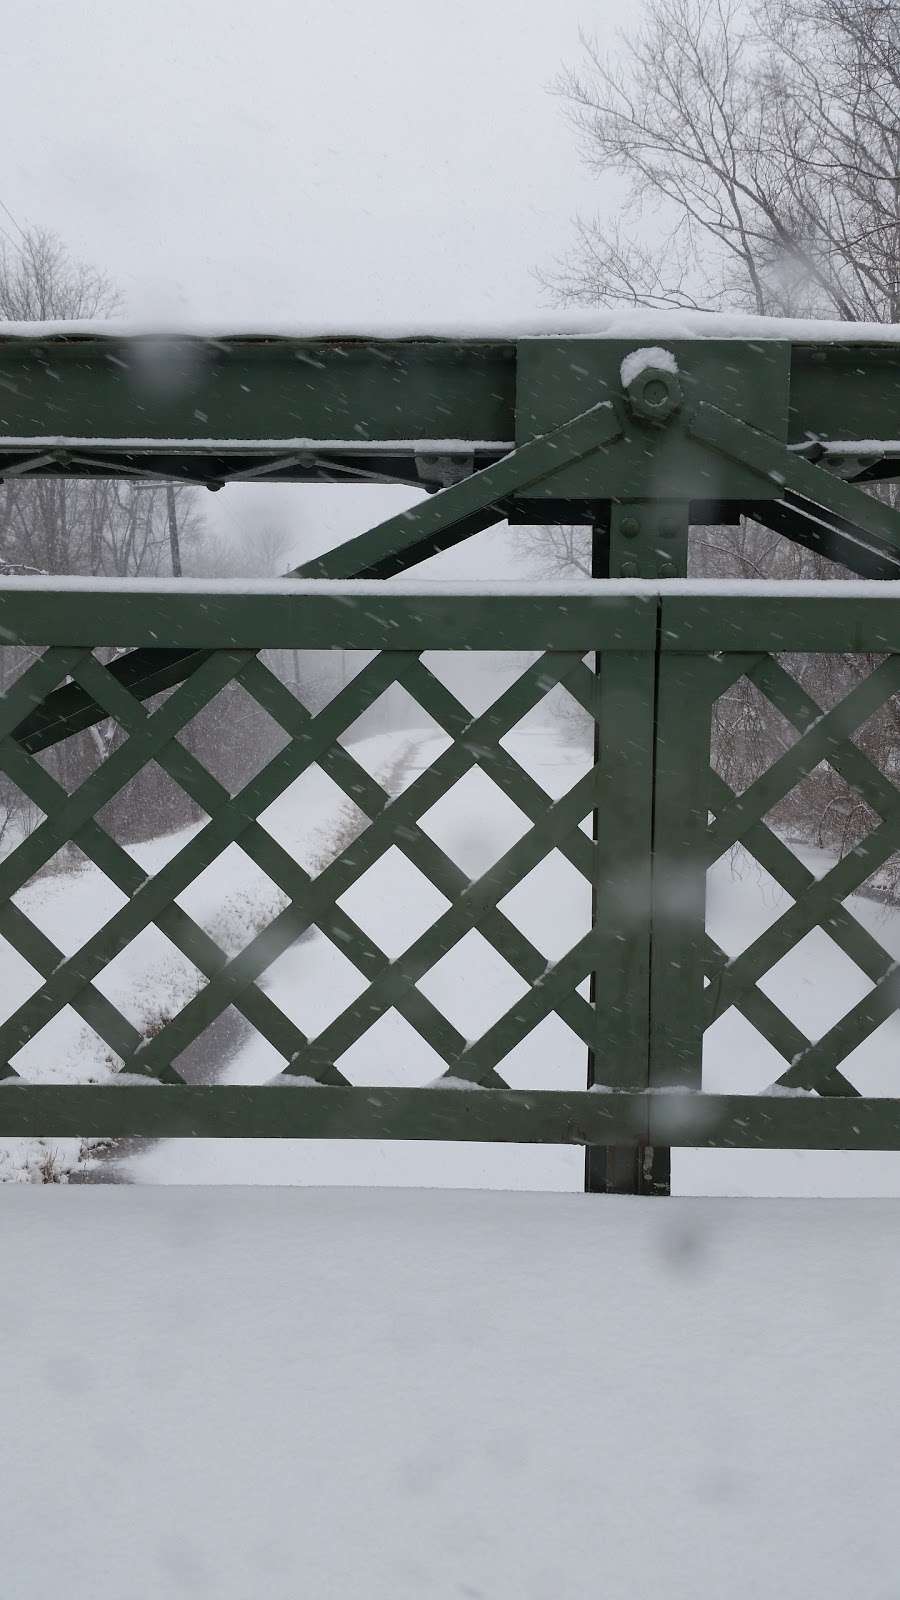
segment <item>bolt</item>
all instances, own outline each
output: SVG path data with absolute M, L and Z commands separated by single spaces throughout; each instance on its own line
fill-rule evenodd
M 669 392 L 665 383 L 660 378 L 650 377 L 643 385 L 643 398 L 647 405 L 654 407 L 666 405 L 669 399 Z

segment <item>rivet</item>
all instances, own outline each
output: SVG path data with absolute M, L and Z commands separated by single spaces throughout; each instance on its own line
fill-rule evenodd
M 628 579 L 637 578 L 639 574 L 637 561 L 629 558 L 621 562 L 620 573 L 622 578 Z
M 658 566 L 658 576 L 662 579 L 676 578 L 677 574 L 674 563 L 667 559 L 660 562 Z
M 637 537 L 640 532 L 640 522 L 635 516 L 625 516 L 620 523 L 620 531 L 623 536 L 627 538 L 632 538 Z

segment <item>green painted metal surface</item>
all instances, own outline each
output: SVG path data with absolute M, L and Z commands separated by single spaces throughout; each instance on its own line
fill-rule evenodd
M 900 601 L 878 591 L 686 593 L 666 581 L 685 573 L 689 524 L 751 515 L 865 576 L 900 576 L 900 515 L 860 486 L 900 469 L 900 348 L 697 340 L 623 367 L 634 346 L 616 340 L 120 340 L 0 337 L 0 470 L 8 474 L 153 474 L 209 482 L 271 478 L 416 482 L 438 492 L 269 588 L 0 585 L 1 648 L 38 652 L 0 704 L 0 765 L 46 819 L 0 863 L 0 931 L 41 980 L 0 1026 L 0 1132 L 505 1139 L 584 1144 L 591 1187 L 665 1190 L 671 1144 L 900 1148 L 899 1101 L 861 1097 L 841 1066 L 900 1004 L 900 983 L 890 952 L 847 911 L 846 898 L 900 846 L 900 792 L 858 747 L 856 731 L 900 691 Z M 597 577 L 653 580 L 646 588 L 537 593 L 393 592 L 380 584 L 503 519 L 591 521 Z M 771 810 L 821 761 L 829 762 L 880 821 L 818 880 L 770 826 Z M 809 1039 L 765 992 L 769 971 L 814 929 L 823 930 L 869 980 L 868 994 L 820 1038 Z M 69 957 L 24 913 L 15 896 L 64 844 L 74 843 L 125 897 L 119 909 Z M 340 738 L 389 685 L 399 685 L 449 737 L 450 746 L 397 797 L 362 768 Z M 528 831 L 473 883 L 420 826 L 426 811 L 478 767 L 528 819 Z M 99 820 L 106 804 L 152 761 L 207 815 L 208 822 L 149 878 Z M 314 878 L 268 833 L 260 818 L 314 764 L 368 817 L 365 832 Z M 341 896 L 395 848 L 444 895 L 449 908 L 394 961 L 342 909 Z M 283 730 L 284 748 L 232 795 L 177 737 L 228 684 L 238 684 Z M 364 981 L 363 992 L 311 1039 L 266 992 L 269 967 L 313 925 L 340 945 Z M 474 928 L 519 977 L 526 993 L 477 1039 L 467 1041 L 418 984 Z M 103 973 L 118 954 L 155 925 L 203 977 L 197 994 L 146 1037 L 103 993 Z M 283 894 L 286 906 L 232 955 L 179 905 L 179 896 L 234 843 Z M 595 722 L 594 765 L 553 802 L 503 745 L 504 736 L 561 684 Z M 740 843 L 791 896 L 791 908 L 731 960 L 705 931 L 705 878 L 711 862 Z M 504 897 L 555 850 L 592 886 L 592 926 L 572 949 L 550 964 L 503 911 Z M 710 720 L 718 698 L 744 676 L 799 738 L 739 795 L 710 766 Z M 18 1079 L 16 1057 L 69 1005 L 148 1088 L 47 1087 Z M 316 1079 L 316 1087 L 198 1088 L 182 1081 L 179 1057 L 231 1006 L 281 1055 L 286 1078 Z M 455 1088 L 355 1089 L 340 1061 L 392 1008 L 438 1053 Z M 702 1092 L 703 1034 L 733 1006 L 784 1061 L 777 1094 L 727 1097 Z M 505 1058 L 552 1014 L 584 1044 L 590 1087 L 579 1093 L 514 1091 L 502 1077 Z M 444 649 L 540 653 L 488 710 L 474 717 L 425 664 L 422 652 Z M 368 666 L 312 716 L 259 657 L 264 649 L 373 651 Z M 818 706 L 782 657 L 804 651 L 872 656 L 871 672 L 836 705 Z M 36 755 L 107 717 L 126 735 L 70 795 Z M 96 649 L 124 652 L 101 665 Z
M 21 644 L 47 646 L 22 670 L 0 706 L 0 765 L 46 818 L 0 862 L 0 933 L 38 973 L 38 986 L 0 1023 L 0 1054 L 8 1078 L 0 1092 L 0 1133 L 445 1138 L 565 1142 L 628 1152 L 685 1144 L 900 1148 L 900 1101 L 859 1096 L 840 1065 L 900 1004 L 900 983 L 891 953 L 846 910 L 845 899 L 900 843 L 900 791 L 853 742 L 856 729 L 900 690 L 900 604 L 875 594 L 741 596 L 650 591 L 483 596 L 371 594 L 299 584 L 285 612 L 281 594 L 233 594 L 153 590 L 102 594 L 8 582 L 0 606 Z M 828 759 L 882 819 L 860 844 L 816 880 L 766 821 L 773 804 L 820 761 Z M 823 929 L 870 979 L 870 992 L 821 1038 L 809 1040 L 760 988 L 771 968 L 813 928 Z M 126 735 L 70 795 L 15 735 L 32 707 L 65 679 L 93 698 Z M 148 878 L 99 819 L 108 800 L 153 760 L 202 808 L 209 820 Z M 473 882 L 420 825 L 425 812 L 475 767 L 497 784 L 527 818 L 528 830 Z M 370 819 L 362 834 L 314 878 L 264 828 L 261 813 L 315 762 Z M 67 957 L 15 900 L 65 842 L 74 842 L 124 895 L 121 907 Z M 709 773 L 711 706 L 744 673 L 797 730 L 799 739 L 739 796 Z M 393 798 L 340 738 L 390 684 L 399 684 L 449 737 L 448 747 Z M 282 728 L 287 742 L 233 795 L 177 737 L 226 684 L 237 682 Z M 178 896 L 234 842 L 285 894 L 287 905 L 231 956 L 178 904 Z M 313 924 L 339 945 L 364 980 L 364 990 L 312 1039 L 276 1005 L 264 986 L 270 966 Z M 118 953 L 154 925 L 193 963 L 204 980 L 197 994 L 147 1037 L 102 992 L 103 973 Z M 739 840 L 793 897 L 790 909 L 730 961 L 704 932 L 705 881 L 709 863 Z M 475 1040 L 466 1040 L 417 985 L 474 928 L 523 981 L 525 994 Z M 393 961 L 341 906 L 342 896 L 393 848 L 443 893 L 449 907 Z M 596 762 L 555 801 L 505 748 L 503 738 L 562 684 L 599 725 Z M 555 850 L 596 890 L 593 927 L 550 965 L 503 909 L 504 897 Z M 314 1078 L 321 1087 L 199 1088 L 183 1082 L 178 1058 L 227 1007 L 234 1006 L 283 1058 L 285 1078 Z M 16 1057 L 69 1004 L 147 1086 L 49 1086 L 16 1079 Z M 782 1087 L 817 1091 L 819 1097 L 705 1095 L 701 1077 L 702 1032 L 734 1005 L 783 1057 Z M 392 1007 L 441 1057 L 454 1088 L 354 1088 L 340 1068 L 343 1055 Z M 91 650 L 92 637 L 142 643 L 150 626 L 187 639 L 192 614 L 205 655 L 197 670 L 151 711 Z M 580 1092 L 512 1090 L 502 1075 L 506 1056 L 551 1014 L 559 1015 L 590 1053 L 592 1087 Z M 258 657 L 271 640 L 297 648 L 330 640 L 376 651 L 363 669 L 313 716 Z M 540 653 L 481 714 L 470 713 L 423 660 L 423 650 L 484 647 Z M 817 706 L 779 657 L 796 642 L 841 655 L 864 648 L 874 655 L 870 673 L 832 707 Z M 594 818 L 594 843 L 581 825 Z
M 525 486 L 520 492 L 528 498 L 568 499 L 723 500 L 778 498 L 778 489 L 765 472 L 758 473 L 748 464 L 715 457 L 684 430 L 684 422 L 700 399 L 715 397 L 715 403 L 740 420 L 760 428 L 783 444 L 787 438 L 791 346 L 774 341 L 755 345 L 706 340 L 667 342 L 665 348 L 676 366 L 671 412 L 654 420 L 651 389 L 662 381 L 650 368 L 630 385 L 629 404 L 624 411 L 621 443 L 585 461 L 560 469 L 537 484 Z M 517 443 L 561 425 L 601 397 L 618 410 L 623 393 L 622 364 L 634 351 L 634 342 L 546 340 L 524 342 L 519 348 L 517 371 Z M 651 400 L 646 406 L 641 392 L 649 384 Z M 667 422 L 666 427 L 654 427 L 655 420 Z
M 469 446 L 457 439 L 467 464 L 462 477 L 414 507 L 315 559 L 288 577 L 382 579 L 395 576 L 511 515 L 541 517 L 544 501 L 528 498 L 547 494 L 555 515 L 589 520 L 610 530 L 610 575 L 675 577 L 686 569 L 687 526 L 701 516 L 734 521 L 745 510 L 831 555 L 864 574 L 900 575 L 900 513 L 803 455 L 787 441 L 786 399 L 793 347 L 780 343 L 700 340 L 646 353 L 629 368 L 619 341 L 536 340 L 518 346 L 523 366 L 516 449 L 478 468 Z M 172 652 L 173 637 L 157 629 L 147 648 L 118 669 L 139 694 L 150 695 L 162 680 L 171 685 L 194 670 L 200 658 L 186 648 L 181 660 Z M 66 691 L 37 711 L 27 734 L 47 743 L 101 716 L 85 696 Z M 875 368 L 885 380 L 884 434 L 898 430 L 888 348 Z M 155 409 L 146 395 L 146 409 L 161 429 L 166 399 L 157 395 Z M 215 440 L 204 445 L 206 460 L 215 459 Z M 45 469 L 61 470 L 51 450 Z M 630 551 L 620 549 L 631 533 L 637 538 Z M 289 340 L 282 352 L 298 357 Z
M 621 356 L 647 340 L 391 337 L 127 337 L 118 332 L 4 334 L 0 323 L 0 471 L 62 475 L 156 473 L 218 485 L 233 477 L 293 480 L 444 482 L 447 459 L 465 472 L 496 459 L 513 444 L 609 395 Z M 734 415 L 798 446 L 813 440 L 897 441 L 900 434 L 900 345 L 702 339 L 672 343 L 684 365 L 686 402 L 704 395 Z M 900 450 L 867 450 L 851 474 L 876 477 L 896 475 Z M 691 499 L 710 499 L 701 484 L 690 483 Z M 847 450 L 834 463 L 847 471 Z

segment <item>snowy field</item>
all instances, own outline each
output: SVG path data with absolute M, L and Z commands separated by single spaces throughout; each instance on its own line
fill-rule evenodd
M 900 1212 L 894 1202 L 818 1203 L 624 1200 L 556 1195 L 11 1187 L 0 1193 L 4 1317 L 0 1321 L 3 1492 L 0 1502 L 1 1593 L 99 1600 L 161 1600 L 162 1596 L 337 1600 L 564 1600 L 591 1593 L 610 1600 L 659 1595 L 667 1600 L 894 1599 L 898 1578 L 896 1540 Z
M 583 1154 L 573 1148 L 224 1140 L 165 1142 L 131 1150 L 116 1168 L 119 1176 L 136 1183 L 380 1184 L 571 1190 L 582 1187 Z M 675 1190 L 687 1194 L 900 1195 L 900 1153 L 677 1151 L 673 1157 Z M 819 1036 L 869 989 L 869 982 L 823 933 L 812 933 L 762 980 L 761 988 L 813 1039 Z M 422 827 L 471 878 L 479 875 L 527 829 L 527 819 L 480 771 L 473 771 L 423 817 Z M 394 848 L 342 897 L 340 904 L 391 958 L 399 955 L 448 905 L 444 897 Z M 335 944 L 314 929 L 270 967 L 262 986 L 309 1036 L 317 1035 L 365 987 L 359 973 Z M 284 896 L 233 845 L 179 897 L 179 903 L 232 954 L 285 905 Z M 524 992 L 524 984 L 477 933 L 471 933 L 419 985 L 467 1038 L 477 1037 Z M 324 773 L 314 766 L 261 817 L 264 827 L 313 874 L 351 840 L 365 820 Z M 140 1028 L 154 1027 L 196 991 L 198 974 L 161 934 L 149 929 L 103 972 L 97 984 Z M 556 852 L 506 897 L 501 907 L 550 961 L 562 955 L 587 929 L 590 912 L 588 883 Z M 15 898 L 24 911 L 69 955 L 123 903 L 123 895 L 83 858 L 79 869 L 44 874 Z M 739 852 L 720 861 L 710 874 L 708 926 L 728 954 L 736 954 L 787 908 L 789 899 L 752 859 Z M 340 1060 L 341 1069 L 356 1083 L 425 1085 L 441 1075 L 445 1064 L 398 1014 L 391 1010 Z M 589 745 L 559 715 L 559 704 L 544 706 L 505 737 L 502 744 L 553 799 L 565 793 L 589 766 Z M 703 1086 L 718 1092 L 758 1092 L 785 1070 L 780 1056 L 732 1009 L 707 1034 Z M 17 1070 L 37 1080 L 103 1080 L 116 1066 L 102 1042 L 68 1008 L 15 1059 Z M 394 794 L 411 782 L 450 742 L 417 714 L 404 725 L 345 738 L 353 756 Z M 558 1017 L 550 1016 L 501 1064 L 504 1077 L 516 1088 L 581 1088 L 585 1072 L 585 1047 Z M 233 1013 L 225 1051 L 201 1071 L 223 1083 L 261 1083 L 283 1069 L 283 1059 Z M 845 1070 L 867 1094 L 896 1094 L 900 1085 L 900 1021 L 895 1015 L 849 1058 Z M 900 961 L 900 911 L 855 895 L 847 907 Z M 0 1008 L 5 1016 L 37 986 L 37 975 L 0 941 Z M 34 1143 L 7 1141 L 0 1149 L 0 1177 L 26 1176 L 43 1153 Z M 144 868 L 155 872 L 195 831 L 190 829 L 129 848 Z M 54 1141 L 50 1147 L 63 1167 L 77 1162 L 77 1145 Z M 800 848 L 804 863 L 819 876 L 833 858 Z M 496 666 L 481 686 L 489 700 L 498 692 Z

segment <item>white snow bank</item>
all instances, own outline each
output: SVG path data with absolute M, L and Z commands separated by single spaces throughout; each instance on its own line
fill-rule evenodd
M 657 311 L 638 308 L 629 310 L 553 311 L 509 321 L 477 318 L 423 322 L 370 319 L 337 323 L 309 318 L 292 321 L 257 319 L 253 322 L 233 323 L 194 321 L 189 324 L 165 324 L 123 319 L 0 323 L 0 339 L 93 338 L 153 338 L 163 340 L 193 338 L 224 343 L 236 339 L 352 340 L 356 341 L 452 339 L 458 341 L 510 342 L 530 338 L 581 338 L 634 339 L 646 342 L 707 338 L 753 340 L 781 339 L 795 342 L 900 343 L 900 325 L 796 318 L 767 318 L 739 312 Z
M 364 1596 L 366 1600 L 550 1600 L 584 1593 L 665 1595 L 667 1600 L 749 1600 L 779 1594 L 822 1600 L 889 1593 L 896 1576 L 896 1443 L 900 1422 L 895 1343 L 900 1309 L 900 1211 L 895 1204 L 688 1202 L 557 1196 L 10 1188 L 0 1192 L 0 1258 L 5 1310 L 0 1325 L 0 1376 L 5 1468 L 0 1514 L 4 1594 L 87 1597 L 192 1596 L 199 1600 Z

